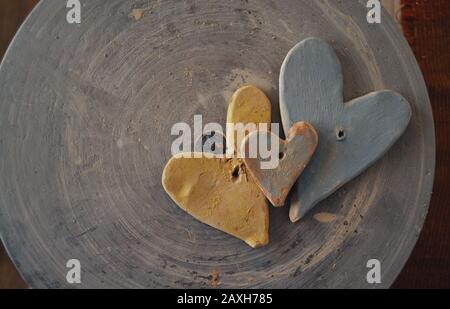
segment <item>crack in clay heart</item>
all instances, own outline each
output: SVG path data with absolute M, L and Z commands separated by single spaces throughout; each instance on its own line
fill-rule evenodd
M 235 156 L 231 158 L 209 158 L 203 157 L 190 159 L 181 154 L 169 160 L 164 170 L 162 182 L 166 191 L 178 206 L 198 220 L 215 228 L 241 239 L 254 248 L 267 245 L 269 241 L 269 219 L 268 202 L 253 179 L 248 173 L 242 160 Z M 234 138 L 234 130 L 228 130 L 228 126 L 237 123 L 271 124 L 271 106 L 270 102 L 263 92 L 252 86 L 247 86 L 238 90 L 233 96 L 228 111 L 226 140 L 231 141 L 235 140 L 234 145 L 239 145 L 240 137 Z
M 287 140 L 283 141 L 274 134 L 270 132 L 253 132 L 245 139 L 242 146 L 244 161 L 248 169 L 265 195 L 274 206 L 283 206 L 286 199 L 291 189 L 307 165 L 316 150 L 318 143 L 318 137 L 314 128 L 309 123 L 301 122 L 293 125 L 289 132 Z M 275 148 L 279 150 L 279 155 L 275 164 L 269 168 L 263 168 L 262 161 L 260 154 L 252 158 L 250 151 L 251 147 L 264 139 L 269 148 L 275 147 L 274 143 L 278 143 Z
M 335 52 L 328 44 L 317 38 L 311 38 L 301 42 L 290 51 L 283 64 L 280 75 L 280 107 L 285 133 L 298 121 L 306 121 L 312 124 L 318 132 L 320 142 L 316 153 L 294 188 L 291 203 L 290 217 L 294 223 L 299 220 L 318 203 L 332 194 L 349 181 L 359 175 L 387 152 L 406 130 L 411 118 L 411 109 L 409 103 L 400 95 L 392 91 L 377 91 L 344 104 L 343 97 L 343 78 L 341 66 Z

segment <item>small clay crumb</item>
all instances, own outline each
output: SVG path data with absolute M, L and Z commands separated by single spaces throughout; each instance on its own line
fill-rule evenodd
M 305 261 L 305 265 L 306 265 L 310 264 L 312 260 L 314 257 L 314 255 L 310 255 L 310 257 L 309 255 Z
M 314 219 L 321 223 L 329 223 L 334 222 L 337 218 L 337 216 L 333 214 L 327 213 L 318 213 L 314 215 Z
M 131 15 L 128 15 L 136 21 L 138 21 L 143 17 L 144 11 L 143 9 L 133 9 L 130 14 Z
M 216 269 L 214 270 L 213 270 L 210 277 L 211 277 L 211 279 L 210 284 L 212 288 L 217 288 L 219 284 L 220 274 L 218 270 Z

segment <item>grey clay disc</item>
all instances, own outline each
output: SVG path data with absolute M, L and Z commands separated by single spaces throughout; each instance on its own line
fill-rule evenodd
M 255 0 L 243 1 L 202 0 L 170 1 L 82 0 L 82 20 L 80 25 L 66 23 L 66 1 L 42 0 L 20 30 L 5 57 L 0 70 L 0 233 L 8 252 L 26 281 L 33 288 L 79 287 L 84 288 L 117 287 L 203 287 L 244 288 L 248 287 L 297 288 L 356 288 L 389 287 L 402 269 L 417 239 L 426 215 L 432 188 L 435 159 L 434 127 L 429 100 L 423 79 L 412 53 L 397 26 L 384 11 L 380 26 L 366 23 L 366 1 Z M 178 122 L 193 123 L 194 115 L 203 115 L 203 121 L 225 124 L 228 99 L 239 86 L 249 83 L 264 89 L 272 101 L 275 120 L 279 122 L 278 81 L 281 65 L 288 51 L 303 38 L 316 36 L 330 43 L 336 51 L 344 69 L 344 101 L 387 87 L 402 94 L 411 104 L 413 115 L 407 132 L 383 159 L 321 204 L 298 224 L 289 223 L 288 209 L 271 210 L 270 246 L 256 250 L 189 217 L 173 203 L 161 185 L 161 174 L 170 154 L 172 125 Z M 369 259 L 379 259 L 382 265 L 382 284 L 372 286 L 366 281 Z M 82 285 L 70 285 L 66 279 L 69 259 L 81 260 Z M 335 214 L 336 220 L 323 224 L 316 213 Z

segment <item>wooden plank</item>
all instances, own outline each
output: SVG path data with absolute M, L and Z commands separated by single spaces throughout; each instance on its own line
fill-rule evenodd
M 19 1 L 13 0 L 2 0 L 0 7 L 0 58 L 2 57 L 14 35 L 16 31 L 31 10 L 38 2 L 38 0 L 23 0 Z
M 437 138 L 437 165 L 433 196 L 431 200 L 430 209 L 424 228 L 409 261 L 394 285 L 395 288 L 427 288 L 450 289 L 450 209 L 449 205 L 450 197 L 449 183 L 450 175 L 450 140 L 449 136 L 450 128 L 450 74 L 450 55 L 449 51 L 450 41 L 450 2 L 446 0 L 402 0 L 402 25 L 406 37 L 412 48 L 424 75 L 430 94 L 431 103 L 433 107 Z
M 9 258 L 4 248 L 0 242 L 0 289 L 23 289 L 27 287 L 26 283 L 22 279 Z

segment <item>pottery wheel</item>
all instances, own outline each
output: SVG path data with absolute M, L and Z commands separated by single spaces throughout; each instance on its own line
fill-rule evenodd
M 228 1 L 216 0 L 156 1 L 96 0 L 82 1 L 82 24 L 67 24 L 65 1 L 45 0 L 38 5 L 19 32 L 4 59 L 0 74 L 0 232 L 8 252 L 30 287 L 75 287 L 66 282 L 67 260 L 78 259 L 81 263 L 82 287 L 158 287 L 197 288 L 214 286 L 239 288 L 386 287 L 391 285 L 409 257 L 425 219 L 432 188 L 435 158 L 434 126 L 427 91 L 414 57 L 396 24 L 384 12 L 381 25 L 369 25 L 366 20 L 366 1 L 331 1 L 289 0 Z M 413 119 L 406 133 L 381 161 L 321 204 L 297 225 L 289 223 L 288 208 L 271 210 L 271 244 L 255 251 L 240 241 L 196 221 L 177 207 L 165 192 L 161 184 L 162 171 L 171 154 L 171 127 L 178 122 L 193 124 L 194 115 L 203 115 L 203 121 L 225 124 L 227 102 L 233 92 L 243 84 L 253 84 L 264 90 L 272 101 L 275 121 L 279 121 L 278 80 L 281 64 L 288 51 L 300 40 L 315 35 L 330 43 L 337 52 L 344 69 L 346 101 L 372 91 L 387 88 L 400 92 L 413 106 Z M 370 258 L 381 261 L 382 281 L 381 285 L 369 285 L 366 278 Z M 320 213 L 333 214 L 332 220 L 324 220 Z

